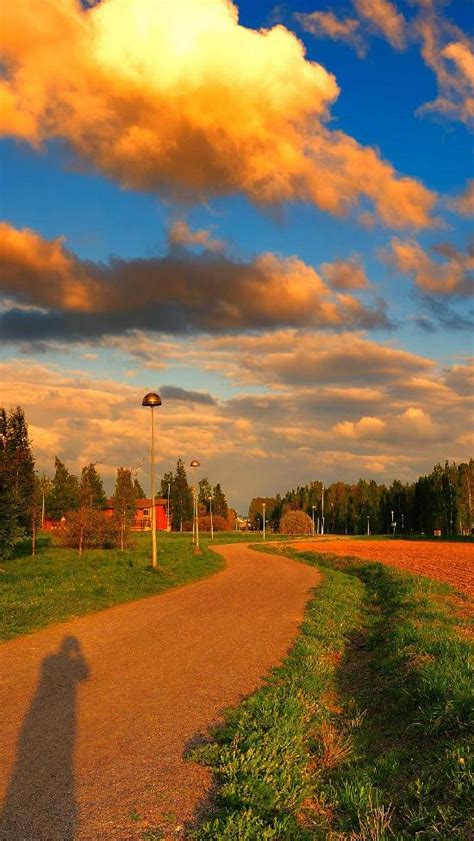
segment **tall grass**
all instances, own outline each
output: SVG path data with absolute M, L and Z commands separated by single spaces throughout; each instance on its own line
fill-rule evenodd
M 455 839 L 461 841 L 474 837 L 469 810 L 469 795 L 472 790 L 472 681 L 469 671 L 470 643 L 458 634 L 457 621 L 450 600 L 451 588 L 423 578 L 397 572 L 382 565 L 288 550 L 289 554 L 320 565 L 325 578 L 309 608 L 300 636 L 286 662 L 272 674 L 266 686 L 230 714 L 226 726 L 215 733 L 213 741 L 193 754 L 214 769 L 217 791 L 209 814 L 193 832 L 198 839 L 324 839 L 358 841 Z

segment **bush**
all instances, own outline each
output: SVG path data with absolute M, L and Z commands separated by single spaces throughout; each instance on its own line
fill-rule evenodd
M 213 525 L 214 531 L 229 531 L 230 527 L 228 519 L 220 515 L 213 515 Z M 199 530 L 205 532 L 211 532 L 211 520 L 210 516 L 199 516 Z
M 69 512 L 66 517 L 66 523 L 60 533 L 61 542 L 66 546 L 76 548 L 113 548 L 119 545 L 120 539 L 120 526 L 115 520 L 101 511 L 83 508 L 78 511 Z
M 300 510 L 296 510 L 292 511 L 287 511 L 280 520 L 280 532 L 283 534 L 293 534 L 297 535 L 302 534 L 312 534 L 312 520 L 306 513 Z

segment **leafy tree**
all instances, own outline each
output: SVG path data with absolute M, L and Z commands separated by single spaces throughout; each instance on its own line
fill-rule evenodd
M 47 508 L 48 516 L 54 519 L 59 520 L 69 512 L 78 509 L 80 504 L 80 490 L 78 478 L 70 473 L 63 462 L 57 457 L 55 457 L 55 474 L 52 481 L 51 490 L 47 500 Z
M 280 525 L 280 530 L 282 534 L 312 534 L 312 519 L 304 512 L 300 510 L 289 510 L 283 516 Z
M 94 509 L 103 510 L 106 506 L 106 496 L 102 480 L 96 468 L 94 463 L 91 463 L 82 469 L 80 484 L 80 501 L 81 505 Z
M 114 492 L 114 519 L 118 528 L 120 550 L 124 549 L 126 538 L 133 520 L 136 508 L 136 500 L 134 484 L 132 478 L 131 470 L 124 468 L 118 468 L 116 482 Z
M 256 528 L 263 523 L 263 504 L 265 503 L 266 520 L 270 523 L 272 522 L 273 513 L 277 505 L 277 498 L 273 497 L 254 497 L 249 505 L 248 518 L 253 528 Z M 283 504 L 280 498 L 279 501 L 278 520 L 282 513 Z
M 92 509 L 82 506 L 79 510 L 70 512 L 65 526 L 60 533 L 60 538 L 64 545 L 77 548 L 80 556 L 85 548 L 115 548 L 120 542 L 120 530 L 116 520 L 106 515 L 105 512 Z
M 225 495 L 222 490 L 220 483 L 219 483 L 214 486 L 212 495 L 213 497 L 213 512 L 216 516 L 220 516 L 227 519 L 229 512 L 228 504 Z

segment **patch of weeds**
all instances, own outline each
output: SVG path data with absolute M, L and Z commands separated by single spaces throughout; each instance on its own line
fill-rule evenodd
M 451 608 L 452 592 L 448 586 L 357 559 L 294 552 L 285 546 L 285 554 L 320 566 L 324 575 L 289 658 L 270 675 L 266 686 L 229 714 L 226 725 L 214 733 L 213 742 L 195 750 L 192 756 L 210 765 L 215 775 L 216 795 L 210 811 L 192 836 L 198 839 L 319 839 L 323 841 L 431 841 L 448 838 L 461 841 L 474 836 L 468 803 L 474 780 L 472 757 L 472 681 L 469 671 L 469 642 L 457 633 L 458 621 Z

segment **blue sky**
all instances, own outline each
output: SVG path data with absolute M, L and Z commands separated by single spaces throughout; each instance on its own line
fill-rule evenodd
M 405 224 L 386 224 L 376 209 L 369 227 L 358 218 L 372 203 L 362 196 L 349 215 L 339 216 L 297 194 L 286 200 L 253 204 L 245 187 L 200 189 L 184 201 L 158 185 L 127 187 L 126 158 L 112 175 L 92 151 L 78 157 L 72 138 L 41 127 L 41 145 L 11 127 L 1 142 L 2 217 L 9 230 L 34 232 L 39 239 L 27 241 L 25 251 L 64 237 L 59 248 L 71 253 L 80 278 L 93 274 L 96 284 L 104 282 L 102 268 L 112 255 L 124 261 L 159 260 L 170 254 L 170 227 L 184 220 L 187 240 L 179 243 L 189 263 L 203 257 L 202 242 L 192 238 L 197 230 L 223 241 L 226 265 L 252 272 L 264 253 L 300 261 L 329 287 L 322 264 L 357 262 L 371 283 L 365 289 L 330 288 L 331 295 L 350 294 L 365 310 L 358 321 L 322 322 L 303 315 L 258 318 L 258 295 L 264 309 L 275 290 L 255 287 L 252 314 L 209 324 L 202 315 L 187 326 L 185 334 L 121 319 L 122 330 L 104 328 L 96 338 L 46 335 L 44 340 L 31 342 L 28 327 L 31 307 L 40 306 L 45 317 L 56 309 L 53 298 L 41 298 L 41 290 L 59 282 L 51 265 L 33 271 L 25 262 L 6 269 L 4 314 L 20 306 L 25 316 L 23 333 L 4 330 L 0 356 L 7 374 L 3 401 L 27 402 L 32 380 L 42 380 L 64 397 L 64 414 L 58 401 L 49 426 L 32 403 L 27 407 L 41 467 L 50 471 L 56 448 L 75 470 L 91 457 L 97 441 L 107 450 L 106 438 L 115 423 L 107 476 L 109 482 L 131 446 L 138 455 L 143 446 L 126 425 L 127 411 L 115 407 L 121 393 L 131 400 L 144 388 L 176 385 L 190 391 L 189 401 L 170 405 L 165 427 L 177 426 L 161 456 L 164 470 L 181 455 L 186 459 L 200 446 L 196 426 L 196 392 L 211 393 L 215 407 L 198 424 L 209 457 L 206 471 L 215 482 L 226 474 L 230 499 L 242 510 L 254 492 L 269 493 L 315 477 L 352 479 L 371 474 L 384 481 L 398 473 L 408 479 L 440 457 L 469 457 L 466 433 L 466 359 L 472 352 L 472 305 L 458 276 L 470 268 L 466 253 L 473 221 L 454 206 L 472 176 L 471 143 L 468 121 L 439 110 L 420 112 L 420 108 L 439 94 L 440 79 L 422 56 L 412 20 L 422 13 L 416 4 L 388 4 L 393 12 L 404 17 L 407 46 L 399 52 L 375 22 L 360 14 L 356 4 L 240 2 L 240 26 L 257 30 L 283 26 L 303 43 L 307 55 L 287 70 L 298 73 L 305 62 L 317 62 L 336 78 L 340 93 L 330 106 L 329 132 L 341 132 L 365 148 L 370 147 L 401 176 L 407 176 L 437 195 L 437 225 L 429 223 L 417 230 Z M 279 394 L 303 408 L 308 396 L 295 379 L 282 380 L 273 342 L 281 334 L 280 348 L 289 357 L 299 340 L 314 349 L 336 348 L 339 333 L 368 341 L 367 355 L 379 346 L 407 354 L 407 371 L 379 373 L 377 401 L 368 392 L 352 411 L 335 404 L 329 428 L 322 429 L 318 409 L 301 408 L 298 422 L 285 427 L 276 409 L 270 419 L 259 419 L 258 398 L 269 393 L 277 406 Z M 444 9 L 434 4 L 429 23 L 437 37 L 436 67 L 453 70 L 457 110 L 469 93 L 461 66 L 447 61 L 442 50 L 454 42 L 467 55 L 471 22 L 468 2 L 454 2 Z M 302 15 L 318 12 L 356 20 L 367 51 L 361 59 L 350 44 L 309 31 Z M 72 390 L 84 391 L 105 396 L 113 416 L 108 425 L 74 400 L 76 416 L 66 407 Z M 418 376 L 416 357 L 431 361 L 427 376 L 432 386 L 417 394 L 403 391 L 404 378 Z M 407 269 L 407 257 L 387 258 L 393 239 L 416 244 L 419 270 Z M 422 413 L 413 429 L 409 452 L 399 444 L 401 419 L 411 407 Z M 446 259 L 457 275 L 448 291 L 429 278 Z M 329 384 L 318 376 L 316 365 L 312 386 L 316 397 L 321 389 L 347 387 L 335 370 Z M 31 3 L 7 4 L 7 15 L 19 27 Z M 229 55 L 229 85 L 239 86 L 242 72 L 237 56 Z M 6 80 L 14 89 L 18 108 L 34 111 L 12 74 Z M 169 295 L 175 281 L 173 263 L 164 267 L 162 279 Z M 247 395 L 253 407 L 244 418 L 232 399 Z M 377 299 L 383 299 L 386 317 L 366 321 Z M 81 418 L 84 437 L 73 444 L 68 429 Z M 231 276 L 221 281 L 233 296 L 233 309 L 248 291 L 231 290 Z M 22 51 L 5 59 L 7 67 L 27 67 Z M 119 24 L 118 0 L 103 0 L 111 9 L 109 22 Z M 382 425 L 366 435 L 363 417 L 377 418 Z M 244 98 L 236 121 L 250 121 Z M 309 455 L 304 442 L 316 436 L 320 443 Z M 344 345 L 349 371 L 354 364 L 348 340 Z M 83 324 L 92 318 L 93 308 L 83 305 Z M 458 382 L 460 365 L 464 382 L 460 393 L 449 383 Z M 278 452 L 278 459 L 266 472 L 261 466 Z M 131 310 L 136 305 L 132 283 L 127 293 Z M 246 343 L 250 335 L 258 340 L 249 356 Z M 255 352 L 261 359 L 265 375 L 255 369 Z M 285 284 L 295 270 L 295 262 L 285 269 Z M 222 0 L 201 0 L 205 6 L 218 7 Z M 67 92 L 69 77 L 56 81 Z M 265 81 L 260 79 L 261 97 L 265 98 Z M 30 33 L 36 50 L 39 33 Z M 254 97 L 253 109 L 266 106 Z M 160 143 L 159 121 L 153 129 Z M 421 458 L 420 440 L 428 444 Z M 49 2 L 39 14 L 49 15 Z M 109 272 L 107 282 L 118 283 Z M 192 12 L 187 22 L 193 32 Z M 272 59 L 278 67 L 278 49 Z

